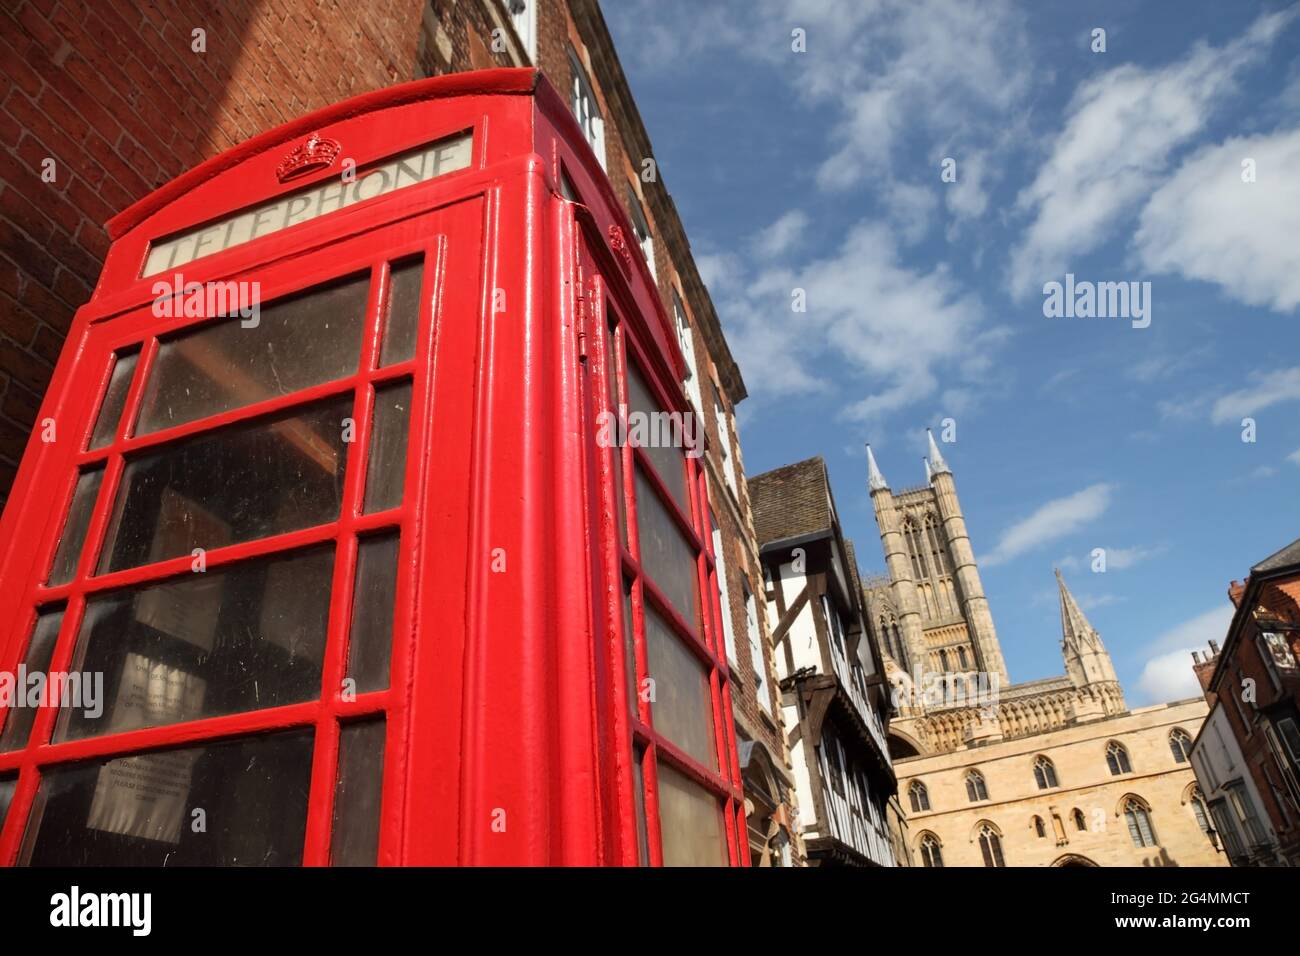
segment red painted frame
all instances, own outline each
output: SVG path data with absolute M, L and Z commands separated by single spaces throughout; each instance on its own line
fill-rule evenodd
M 57 713 L 42 707 L 25 749 L 0 754 L 0 774 L 19 771 L 17 790 L 0 835 L 0 864 L 14 863 L 43 766 L 295 726 L 315 729 L 303 862 L 328 864 L 340 721 L 383 712 L 388 720 L 379 862 L 386 864 L 636 864 L 638 851 L 630 757 L 634 741 L 647 749 L 646 802 L 652 828 L 657 825 L 654 761 L 663 758 L 714 793 L 724 816 L 730 861 L 745 866 L 744 821 L 703 470 L 688 460 L 692 513 L 671 510 L 698 556 L 697 581 L 705 581 L 701 634 L 679 617 L 668 618 L 709 673 L 719 773 L 701 766 L 655 731 L 648 711 L 630 712 L 623 679 L 622 574 L 637 573 L 637 634 L 644 595 L 671 614 L 664 596 L 637 572 L 632 462 L 638 460 L 666 503 L 672 503 L 642 449 L 598 449 L 593 416 L 608 385 L 603 329 L 607 305 L 619 316 L 620 349 L 631 350 L 663 408 L 686 411 L 676 341 L 649 272 L 635 254 L 631 266 L 608 248 L 611 234 L 633 235 L 617 198 L 562 100 L 535 70 L 494 70 L 419 81 L 349 100 L 249 140 L 153 193 L 108 224 L 113 243 L 92 300 L 78 312 L 37 421 L 55 421 L 59 440 L 28 444 L 0 531 L 0 669 L 14 670 L 23 656 L 38 606 L 67 602 L 50 670 L 69 668 L 86 596 L 188 572 L 189 557 L 93 576 L 127 453 L 348 390 L 354 394 L 355 440 L 349 445 L 343 508 L 337 522 L 209 551 L 208 567 L 328 540 L 337 542 L 321 697 L 305 703 L 60 743 L 49 743 Z M 334 168 L 281 187 L 272 172 L 292 146 L 313 131 L 337 140 L 359 167 L 466 129 L 474 133 L 470 168 L 372 199 L 185 265 L 185 281 L 258 279 L 267 300 L 340 276 L 368 270 L 371 280 L 360 365 L 352 376 L 144 436 L 130 434 L 161 334 L 202 319 L 160 319 L 150 311 L 152 280 L 138 277 L 150 241 L 338 175 Z M 390 689 L 342 699 L 358 535 L 393 526 L 402 530 Z M 375 385 L 406 377 L 414 379 L 404 504 L 381 514 L 361 514 Z M 424 254 L 419 346 L 412 361 L 375 369 L 390 263 Z M 105 473 L 74 579 L 58 587 L 44 587 L 80 467 L 101 462 Z M 117 433 L 106 448 L 84 450 L 111 372 L 110 354 L 138 342 L 141 351 Z M 624 455 L 631 551 L 619 542 L 610 456 Z M 561 167 L 584 200 L 581 206 L 558 197 Z M 649 862 L 662 860 L 653 828 Z

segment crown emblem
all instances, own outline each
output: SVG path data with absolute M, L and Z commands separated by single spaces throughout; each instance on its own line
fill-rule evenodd
M 275 170 L 279 182 L 284 183 L 320 169 L 329 168 L 342 148 L 337 141 L 312 133 L 305 141 L 288 154 Z

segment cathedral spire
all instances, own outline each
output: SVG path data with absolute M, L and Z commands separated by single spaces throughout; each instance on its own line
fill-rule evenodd
M 931 430 L 927 428 L 927 434 L 930 454 L 927 465 L 930 474 L 935 475 L 947 472 L 951 472 L 938 447 L 933 437 Z
M 1100 637 L 1090 623 L 1065 583 L 1059 569 L 1054 569 L 1059 589 L 1062 624 L 1062 640 L 1068 646 L 1080 649 L 1100 645 Z
M 1103 684 L 1114 686 L 1108 688 L 1108 709 L 1123 709 L 1123 700 L 1114 666 L 1098 632 L 1090 623 L 1066 585 L 1058 569 L 1054 568 L 1060 595 L 1062 625 L 1062 650 L 1068 676 L 1077 687 Z
M 869 443 L 866 443 L 866 449 L 868 464 L 868 484 L 869 490 L 873 492 L 888 488 L 888 484 L 878 467 Z

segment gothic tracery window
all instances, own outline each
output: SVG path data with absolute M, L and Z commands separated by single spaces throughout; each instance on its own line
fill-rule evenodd
M 930 804 L 928 798 L 928 791 L 924 784 L 920 781 L 913 781 L 909 788 L 909 797 L 911 808 L 913 812 L 921 812 L 930 810 Z
M 914 520 L 909 516 L 903 523 L 903 531 L 907 544 L 913 567 L 914 579 L 919 582 L 927 577 L 923 556 L 923 551 L 919 530 Z
M 1106 751 L 1107 764 L 1111 775 L 1118 775 L 1131 772 L 1132 769 L 1127 750 L 1118 741 L 1111 741 L 1108 745 Z
M 1038 789 L 1049 789 L 1059 786 L 1053 762 L 1045 756 L 1038 756 L 1034 762 L 1034 775 Z
M 1214 844 L 1215 841 L 1215 832 L 1210 822 L 1210 818 L 1204 798 L 1198 786 L 1193 785 L 1189 798 L 1189 804 L 1199 827 Z
M 929 868 L 940 868 L 944 866 L 941 850 L 941 845 L 937 837 L 931 833 L 925 833 L 921 838 L 919 845 L 923 866 Z
M 1172 754 L 1175 762 L 1180 763 L 1188 762 L 1191 753 L 1192 741 L 1189 735 L 1180 728 L 1176 728 L 1170 733 L 1169 741 Z
M 969 802 L 978 802 L 988 799 L 988 793 L 985 781 L 982 775 L 979 771 L 973 770 L 968 772 L 966 779 L 966 786 Z
M 1134 797 L 1129 797 L 1125 802 L 1123 812 L 1134 845 L 1139 848 L 1152 847 L 1157 845 L 1147 806 Z
M 1002 851 L 1000 835 L 990 823 L 985 823 L 980 826 L 979 833 L 979 840 L 983 859 L 985 867 L 1005 867 L 1005 862 Z
M 935 576 L 942 576 L 949 573 L 950 567 L 942 532 L 937 517 L 932 513 L 928 513 L 925 520 L 925 530 L 931 556 L 931 566 Z

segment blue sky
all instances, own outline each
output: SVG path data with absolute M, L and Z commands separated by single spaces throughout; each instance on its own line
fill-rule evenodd
M 954 475 L 1013 681 L 1062 672 L 1053 566 L 1059 566 L 1113 655 L 1131 705 L 1196 693 L 1187 650 L 1222 636 L 1230 614 L 1226 585 L 1300 532 L 1300 3 L 1208 0 L 1131 3 L 791 0 L 607 0 L 603 6 L 658 157 L 751 395 L 738 409 L 744 458 L 750 475 L 819 453 L 828 461 L 842 518 L 868 575 L 884 568 L 865 478 L 864 440 L 895 489 L 923 482 L 924 429 L 955 419 L 957 441 L 942 448 Z M 1083 281 L 1151 282 L 1151 325 L 1136 329 L 1128 319 L 1046 318 L 1042 285 L 1068 273 Z M 1091 572 L 1090 551 L 1107 548 L 1107 572 Z M 795 288 L 806 290 L 807 312 L 791 311 Z M 956 162 L 956 182 L 941 182 L 942 162 Z M 804 30 L 806 53 L 790 49 L 795 29 Z M 1096 28 L 1105 29 L 1105 52 L 1092 51 Z M 1242 441 L 1246 417 L 1255 420 L 1255 441 Z M 1246 159 L 1254 160 L 1254 182 L 1242 182 Z

